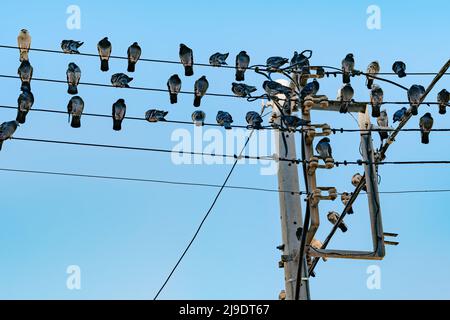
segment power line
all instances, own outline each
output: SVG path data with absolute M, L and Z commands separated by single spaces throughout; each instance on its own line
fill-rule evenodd
M 205 183 L 187 182 L 165 180 L 137 178 L 113 176 L 84 174 L 53 171 L 28 170 L 24 169 L 1 168 L 0 167 L 0 171 L 5 172 L 13 173 L 30 174 L 43 175 L 56 176 L 69 177 L 93 179 L 104 180 L 120 181 L 133 182 L 137 182 L 183 186 L 205 187 L 212 188 L 221 188 L 222 185 Z M 303 192 L 293 191 L 278 190 L 274 189 L 254 187 L 240 186 L 226 186 L 225 189 L 231 189 L 253 191 L 273 193 L 279 193 L 304 194 Z

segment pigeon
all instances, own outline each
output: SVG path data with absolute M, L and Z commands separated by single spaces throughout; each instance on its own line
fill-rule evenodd
M 251 97 L 251 93 L 257 91 L 257 88 L 253 86 L 247 85 L 243 83 L 239 83 L 233 82 L 232 85 L 232 91 L 236 96 L 241 97 Z
M 348 206 L 347 205 L 350 200 L 352 195 L 351 194 L 347 192 L 343 192 L 341 196 L 341 200 L 344 206 Z M 348 214 L 354 214 L 354 212 L 352 206 L 349 207 L 347 211 Z
M 426 113 L 420 120 L 420 125 L 422 140 L 421 139 L 422 144 L 429 144 L 429 138 L 430 132 L 432 129 L 434 120 L 433 119 L 430 113 Z
M 305 73 L 309 74 L 309 69 L 310 65 L 309 60 L 306 56 L 301 53 L 300 54 L 296 51 L 295 51 L 292 59 L 291 60 L 291 67 L 294 67 L 295 70 L 300 70 L 303 72 L 301 73 Z
M 125 101 L 124 99 L 120 99 L 112 105 L 112 110 L 113 126 L 113 130 L 118 131 L 122 130 L 122 123 L 126 115 L 126 106 Z
M 367 74 L 367 83 L 366 81 L 367 87 L 370 91 L 371 90 L 374 82 L 374 78 L 370 76 L 377 76 L 380 71 L 380 66 L 378 62 L 379 61 L 374 61 L 369 64 L 369 65 L 366 72 Z
M 410 89 L 408 91 L 408 99 L 411 106 L 411 112 L 414 116 L 418 114 L 418 108 L 420 104 L 422 98 L 425 93 L 425 89 L 423 86 L 419 85 L 412 85 Z
M 313 248 L 319 250 L 323 248 L 323 243 L 320 241 L 314 238 L 311 242 L 310 245 Z M 329 260 L 325 257 L 324 257 L 321 259 L 325 262 L 326 262 Z
M 377 118 L 380 116 L 380 110 L 383 103 L 383 99 L 384 95 L 383 91 L 380 86 L 376 85 L 372 85 L 372 87 L 370 95 L 370 99 L 372 107 L 372 117 Z
M 400 61 L 396 61 L 393 65 L 392 70 L 393 70 L 395 74 L 397 74 L 399 78 L 407 77 L 406 76 L 406 65 L 404 62 Z
M 318 154 L 320 159 L 325 160 L 332 158 L 332 149 L 330 144 L 330 140 L 328 137 L 324 137 L 326 138 L 321 139 L 317 145 L 316 147 L 316 151 Z
M 17 39 L 18 43 L 18 47 L 20 51 L 20 62 L 28 61 L 29 60 L 29 56 L 28 56 L 31 45 L 31 39 L 32 41 L 30 34 L 27 29 L 22 29 L 19 34 Z
M 444 89 L 439 92 L 437 97 L 437 101 L 439 104 L 439 114 L 446 114 L 446 110 L 448 103 L 449 105 L 450 97 L 450 93 L 445 89 Z
M 78 49 L 85 43 L 83 42 L 71 40 L 63 40 L 61 43 L 61 48 L 65 54 L 80 54 L 79 50 Z
M 244 81 L 245 79 L 245 73 L 250 63 L 250 58 L 246 51 L 242 51 L 237 55 L 236 60 L 236 78 L 235 76 L 236 81 Z
M 358 187 L 358 186 L 361 182 L 363 178 L 362 174 L 356 173 L 352 178 L 351 182 L 352 184 L 355 188 Z M 363 190 L 367 192 L 367 189 L 365 185 L 362 189 Z
M 204 125 L 204 123 L 206 116 L 205 112 L 201 111 L 202 110 L 198 110 L 192 113 L 192 119 L 195 125 L 199 127 Z
M 227 112 L 221 111 L 219 111 L 217 115 L 216 120 L 219 125 L 224 127 L 227 130 L 233 129 L 231 125 L 233 122 L 232 116 Z
M 33 73 L 33 68 L 28 60 L 24 60 L 21 64 L 18 70 L 18 74 L 20 78 L 22 83 L 21 88 L 22 91 L 31 91 L 31 87 L 30 83 L 32 79 Z
M 111 82 L 114 87 L 121 88 L 129 88 L 129 84 L 132 80 L 133 82 L 133 78 L 127 76 L 126 74 L 122 73 L 118 73 L 111 76 Z
M 26 122 L 26 117 L 28 113 L 32 107 L 34 103 L 34 98 L 33 94 L 29 91 L 23 91 L 25 92 L 21 93 L 18 99 L 18 111 L 16 120 L 18 123 L 23 124 Z
M 289 131 L 294 132 L 296 131 L 298 127 L 305 126 L 310 124 L 310 121 L 308 121 L 293 115 L 282 115 L 281 117 L 282 123 L 284 123 Z
M 318 92 L 320 88 L 320 86 L 319 82 L 315 79 L 314 80 L 306 85 L 302 90 L 300 94 L 301 98 L 301 99 L 305 99 L 307 96 L 312 95 L 316 95 Z
M 68 87 L 68 94 L 74 95 L 78 94 L 78 90 L 77 87 L 80 81 L 81 75 L 81 70 L 74 62 L 70 63 L 66 72 Z
M 141 56 L 142 51 L 140 46 L 139 46 L 137 42 L 135 42 L 128 48 L 127 52 L 128 60 L 128 66 L 127 71 L 130 72 L 135 72 L 135 68 L 136 64 L 139 60 Z
M 78 96 L 74 96 L 76 97 L 72 97 L 68 104 L 67 108 L 69 116 L 69 122 L 70 120 L 71 115 L 72 116 L 71 127 L 76 128 L 80 128 L 81 126 L 81 117 L 84 110 L 84 102 L 82 98 Z
M 20 124 L 16 121 L 12 121 L 8 122 L 5 122 L 0 125 L 0 152 L 2 149 L 2 147 L 5 140 L 11 139 L 16 130 L 19 125 Z
M 167 111 L 152 109 L 150 110 L 148 110 L 145 115 L 145 119 L 149 122 L 155 122 L 162 121 L 166 121 L 165 117 L 167 116 L 169 112 Z
M 168 90 L 170 95 L 170 103 L 172 104 L 176 104 L 178 100 L 178 95 L 181 90 L 182 81 L 181 80 L 177 74 L 173 74 L 169 79 L 167 83 Z
M 252 129 L 259 130 L 263 129 L 262 125 L 261 125 L 263 122 L 263 120 L 261 116 L 258 112 L 252 111 L 251 111 L 246 114 L 246 120 L 248 124 L 247 129 Z
M 192 49 L 183 44 L 180 44 L 179 56 L 182 63 L 185 69 L 185 76 L 191 76 L 194 74 L 193 67 L 194 62 L 193 53 Z
M 393 123 L 399 122 L 403 120 L 406 114 L 408 108 L 404 107 L 403 108 L 395 112 L 393 118 Z
M 380 113 L 379 117 L 377 119 L 377 123 L 380 128 L 386 128 L 389 126 L 389 122 L 388 115 L 386 110 L 382 110 Z M 379 132 L 380 138 L 382 142 L 387 139 L 388 139 L 388 133 L 389 132 L 380 130 Z
M 203 76 L 195 82 L 194 90 L 195 96 L 194 103 L 192 104 L 196 107 L 200 107 L 202 98 L 206 93 L 208 89 L 209 85 L 209 84 L 205 76 Z
M 229 53 L 222 54 L 218 52 L 217 52 L 210 57 L 209 60 L 210 65 L 217 67 L 219 67 L 223 65 L 227 65 L 226 60 L 229 56 Z
M 289 59 L 287 59 L 282 57 L 274 56 L 276 57 L 271 57 L 267 59 L 266 64 L 267 69 L 270 71 L 275 71 L 280 69 L 281 67 L 289 62 Z
M 343 79 L 343 83 L 345 84 L 349 84 L 350 82 L 350 77 L 354 70 L 355 63 L 354 59 L 353 54 L 349 53 L 343 60 L 342 63 Z
M 273 97 L 279 94 L 283 94 L 286 96 L 290 96 L 292 91 L 289 87 L 283 85 L 275 81 L 268 81 L 268 80 L 263 83 L 263 88 L 270 97 Z
M 332 211 L 328 213 L 327 217 L 330 223 L 334 225 L 336 225 L 338 222 L 340 218 L 340 215 L 336 212 Z M 339 224 L 338 228 L 344 233 L 345 233 L 349 230 L 348 229 L 345 223 L 343 221 Z
M 341 89 L 339 91 L 338 99 L 341 103 L 340 113 L 346 113 L 348 112 L 348 108 L 351 102 L 353 101 L 354 91 L 352 87 L 349 83 L 343 85 Z
M 105 37 L 98 43 L 97 47 L 101 62 L 101 71 L 105 72 L 109 71 L 109 61 L 112 51 L 112 45 L 110 41 L 109 42 L 108 37 Z

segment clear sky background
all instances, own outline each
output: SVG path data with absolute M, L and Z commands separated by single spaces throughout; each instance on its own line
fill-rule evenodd
M 177 60 L 179 42 L 193 47 L 196 61 L 206 63 L 213 52 L 230 52 L 229 63 L 240 50 L 247 50 L 254 63 L 263 63 L 267 57 L 277 55 L 291 57 L 294 50 L 313 49 L 312 64 L 338 66 L 347 53 L 354 52 L 357 68 L 364 69 L 370 61 L 379 60 L 383 71 L 389 72 L 394 61 L 401 58 L 408 64 L 408 71 L 438 71 L 449 57 L 447 2 L 440 1 L 364 1 L 238 1 L 218 2 L 80 1 L 30 1 L 2 3 L 0 44 L 15 45 L 19 29 L 26 28 L 33 34 L 33 47 L 58 49 L 62 39 L 84 40 L 83 52 L 95 53 L 97 41 L 107 35 L 113 44 L 113 54 L 123 56 L 131 43 L 139 41 L 145 58 Z M 0 173 L 2 183 L 0 221 L 0 299 L 152 299 L 190 239 L 217 192 L 213 189 L 4 173 Z M 283 270 L 276 267 L 281 254 L 275 249 L 281 242 L 278 194 L 226 189 L 200 235 L 161 296 L 162 299 L 276 299 L 284 285 Z M 400 233 L 400 247 L 388 247 L 386 260 L 376 263 L 382 271 L 382 290 L 368 290 L 366 269 L 375 263 L 368 261 L 336 260 L 318 264 L 317 278 L 310 280 L 313 299 L 450 299 L 450 216 L 448 212 L 448 193 L 436 194 L 381 195 L 384 231 Z M 7 141 L 0 155 L 0 167 L 111 175 L 221 184 L 231 165 L 174 165 L 167 154 L 88 148 Z M 64 115 L 29 113 L 26 123 L 15 136 L 172 149 L 175 145 L 170 136 L 180 125 L 126 121 L 122 132 L 113 132 L 111 119 L 83 118 L 81 130 L 71 129 Z M 111 104 L 119 98 L 126 98 L 129 116 L 143 116 L 146 110 L 155 107 L 169 110 L 169 119 L 188 121 L 193 110 L 192 96 L 180 96 L 179 104 L 170 106 L 167 94 L 108 88 L 80 87 L 86 112 L 110 114 Z M 108 83 L 112 73 L 126 71 L 126 61 L 112 60 L 110 73 L 101 73 L 97 58 L 31 52 L 30 57 L 35 77 L 65 79 L 67 64 L 73 60 L 83 69 L 82 81 Z M 427 166 L 386 167 L 380 169 L 380 191 L 450 188 L 449 167 Z M 421 145 L 418 132 L 401 134 L 388 154 L 388 160 L 449 160 L 448 133 L 432 133 L 430 146 Z M 370 250 L 371 242 L 366 199 L 362 196 L 354 207 L 356 214 L 346 219 L 350 230 L 346 235 L 338 233 L 331 246 L 335 248 Z M 164 88 L 169 75 L 184 72 L 180 65 L 138 63 L 134 86 Z M 202 107 L 211 123 L 219 109 L 230 111 L 237 124 L 243 124 L 246 111 L 260 109 L 260 102 L 248 103 L 238 99 L 206 97 Z M 65 110 L 69 98 L 66 85 L 32 82 L 36 108 Z M 195 77 L 183 78 L 183 89 L 192 91 L 194 81 L 204 74 L 210 80 L 210 92 L 230 93 L 234 70 L 195 67 Z M 229 184 L 276 188 L 277 176 L 261 176 L 260 165 L 238 165 Z M 359 134 L 348 133 L 331 136 L 336 160 L 355 160 L 359 158 Z M 361 168 L 349 167 L 318 173 L 319 184 L 351 191 L 350 177 Z M 349 115 L 314 113 L 315 123 L 330 123 L 333 127 L 358 128 Z M 1 104 L 16 105 L 20 85 L 18 80 L 1 79 Z M 19 64 L 17 51 L 1 49 L 0 69 L 2 74 L 15 75 Z M 77 264 L 81 269 L 82 290 L 72 291 L 66 288 L 66 267 Z M 68 30 L 66 9 L 72 3 L 81 7 L 81 30 Z M 341 201 L 320 204 L 323 223 L 317 237 L 322 240 L 331 228 L 326 219 L 327 210 L 342 210 Z M 381 30 L 369 30 L 366 25 L 368 5 L 377 4 L 381 10 Z M 341 80 L 330 78 L 321 80 L 321 92 L 334 99 Z M 386 101 L 406 101 L 405 91 L 383 83 Z M 355 78 L 352 83 L 357 101 L 368 100 L 365 80 Z M 430 110 L 435 118 L 435 128 L 449 127 L 449 117 L 437 115 L 437 107 L 424 106 L 420 113 Z M 407 87 L 415 83 L 427 86 L 432 77 L 411 77 L 400 80 Z M 15 119 L 16 110 L 0 109 L 1 122 Z M 263 78 L 249 73 L 246 82 L 261 87 Z M 434 100 L 438 91 L 450 84 L 445 77 L 429 97 Z M 418 116 L 408 124 L 408 128 L 417 128 Z M 390 118 L 398 106 L 388 105 Z M 191 132 L 193 127 L 181 126 Z

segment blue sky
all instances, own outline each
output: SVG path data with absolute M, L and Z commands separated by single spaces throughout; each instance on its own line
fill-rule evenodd
M 373 60 L 379 60 L 383 71 L 389 72 L 393 62 L 400 58 L 407 63 L 409 71 L 438 71 L 449 57 L 447 15 L 448 4 L 429 0 L 427 7 L 417 1 L 287 1 L 229 1 L 225 3 L 171 1 L 167 2 L 129 1 L 125 3 L 106 1 L 10 2 L 3 4 L 0 16 L 2 23 L 0 44 L 15 45 L 18 31 L 25 27 L 33 34 L 33 47 L 58 49 L 62 39 L 84 40 L 83 52 L 95 53 L 98 40 L 109 35 L 115 55 L 125 55 L 129 45 L 138 40 L 146 58 L 178 60 L 178 43 L 185 43 L 195 50 L 195 61 L 205 63 L 213 52 L 230 51 L 230 63 L 239 51 L 246 50 L 255 64 L 275 55 L 290 57 L 295 50 L 313 49 L 312 63 L 338 66 L 347 53 L 354 52 L 357 68 L 363 69 Z M 0 299 L 152 299 L 175 263 L 213 199 L 217 190 L 138 183 L 0 173 L 2 182 L 0 225 Z M 281 242 L 277 194 L 226 189 L 197 240 L 162 294 L 161 299 L 276 299 L 284 284 L 282 270 L 276 267 L 281 254 L 275 249 Z M 366 269 L 374 262 L 335 260 L 317 266 L 318 277 L 310 281 L 313 299 L 449 299 L 450 227 L 446 194 L 406 195 L 380 195 L 385 231 L 400 233 L 400 247 L 387 247 L 386 260 L 377 263 L 382 271 L 382 290 L 371 291 L 366 288 Z M 167 154 L 98 149 L 8 141 L 0 155 L 0 167 L 204 182 L 221 184 L 231 165 L 174 165 Z M 71 129 L 63 115 L 30 113 L 26 124 L 17 131 L 16 136 L 172 149 L 171 135 L 178 126 L 126 121 L 122 132 L 112 132 L 112 120 L 83 117 L 81 130 Z M 113 102 L 120 98 L 126 98 L 129 116 L 142 116 L 146 110 L 155 107 L 170 110 L 169 119 L 188 121 L 193 110 L 191 96 L 181 96 L 179 104 L 170 107 L 167 94 L 107 88 L 80 87 L 80 94 L 86 102 L 85 112 L 109 114 Z M 32 52 L 30 56 L 35 77 L 65 79 L 67 63 L 74 61 L 83 69 L 82 81 L 108 83 L 112 73 L 126 71 L 126 61 L 112 60 L 110 74 L 100 73 L 98 58 L 56 55 Z M 450 188 L 448 167 L 426 166 L 381 167 L 381 191 L 413 189 Z M 421 146 L 419 133 L 402 133 L 388 154 L 388 160 L 430 160 L 449 159 L 448 140 L 447 133 L 432 133 L 430 146 Z M 356 214 L 348 218 L 350 233 L 337 235 L 332 244 L 333 248 L 370 249 L 371 241 L 366 201 L 362 196 L 355 206 Z M 138 63 L 134 86 L 164 88 L 169 75 L 183 72 L 179 65 Z M 238 124 L 243 124 L 246 111 L 260 109 L 260 103 L 247 103 L 237 99 L 206 97 L 202 108 L 212 122 L 218 110 L 230 111 Z M 69 98 L 64 85 L 32 82 L 36 107 L 65 110 Z M 197 67 L 193 78 L 183 78 L 183 88 L 190 91 L 196 79 L 204 74 L 209 78 L 211 92 L 229 93 L 234 71 Z M 239 165 L 229 184 L 276 188 L 277 176 L 261 176 L 259 165 Z M 359 135 L 350 134 L 331 136 L 336 160 L 358 160 Z M 359 168 L 349 167 L 319 173 L 319 184 L 351 191 L 350 178 Z M 315 113 L 315 123 L 331 123 L 333 127 L 357 128 L 355 121 L 348 115 Z M 15 105 L 20 88 L 17 80 L 1 79 L 2 92 L 0 104 Z M 15 75 L 19 64 L 17 51 L 1 49 L 1 74 Z M 71 291 L 66 288 L 66 268 L 70 265 L 79 265 L 82 273 L 82 291 Z M 66 29 L 66 9 L 72 3 L 81 7 L 81 30 Z M 367 7 L 374 4 L 381 8 L 381 30 L 366 29 Z M 341 202 L 321 204 L 323 225 L 317 236 L 323 240 L 330 228 L 325 219 L 328 210 L 342 210 Z M 331 78 L 321 81 L 321 92 L 334 99 L 341 80 Z M 382 83 L 387 101 L 406 100 L 405 92 Z M 353 79 L 357 100 L 369 99 L 362 79 Z M 427 86 L 431 77 L 407 77 L 400 82 L 407 87 L 415 83 Z M 436 128 L 446 128 L 449 120 L 432 108 Z M 1 122 L 14 119 L 17 111 L 0 109 Z M 246 82 L 260 86 L 262 80 L 258 75 L 248 74 Z M 430 96 L 431 100 L 449 81 L 445 77 Z M 407 126 L 415 129 L 419 121 L 415 117 Z M 387 106 L 390 117 L 398 106 Z

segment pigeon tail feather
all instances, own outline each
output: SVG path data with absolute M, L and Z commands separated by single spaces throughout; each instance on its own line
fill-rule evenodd
M 232 128 L 231 124 L 229 122 L 225 122 L 224 124 L 224 128 L 227 130 L 231 130 Z
M 344 233 L 346 233 L 348 230 L 347 226 L 343 224 L 340 224 L 339 226 L 340 230 Z
M 198 96 L 195 96 L 194 102 L 194 106 L 196 107 L 200 107 L 201 103 L 201 101 L 202 97 Z
M 374 80 L 372 79 L 367 79 L 367 87 L 370 91 L 371 90 L 374 83 Z
M 418 106 L 412 106 L 411 111 L 412 115 L 417 116 L 418 114 Z
M 129 61 L 128 64 L 128 69 L 127 67 L 128 72 L 135 72 L 135 70 L 136 62 Z
M 101 60 L 101 71 L 105 72 L 109 71 L 109 61 L 107 60 Z
M 374 105 L 372 108 L 372 117 L 376 118 L 380 117 L 381 108 L 382 107 L 378 105 Z
M 68 90 L 68 94 L 74 95 L 78 94 L 78 90 L 76 85 L 69 85 Z
M 237 70 L 236 73 L 236 81 L 244 81 L 245 79 L 245 71 L 243 71 Z
M 350 79 L 350 74 L 346 73 L 343 73 L 343 83 L 345 84 L 349 84 L 351 82 Z
M 422 135 L 422 144 L 429 144 L 429 138 L 430 132 L 423 132 Z
M 31 92 L 31 86 L 29 82 L 22 82 L 21 89 L 21 91 L 26 92 Z
M 170 103 L 172 104 L 176 104 L 178 102 L 177 99 L 177 94 L 170 93 Z
M 446 114 L 446 106 L 444 105 L 442 106 L 440 106 L 439 109 L 439 114 L 443 115 Z
M 18 115 L 17 113 L 16 121 L 20 123 L 20 124 L 24 124 L 26 121 L 26 117 L 28 112 L 23 112 L 25 111 L 18 110 Z
M 113 130 L 116 131 L 121 131 L 122 127 L 122 121 L 120 120 L 113 119 Z
M 29 51 L 21 51 L 20 54 L 20 62 L 27 61 L 29 61 L 28 52 Z
M 185 66 L 185 76 L 189 76 L 187 77 L 194 75 L 193 66 Z
M 72 119 L 71 123 L 71 127 L 76 128 L 80 128 L 81 126 L 81 117 L 79 116 L 73 116 Z

